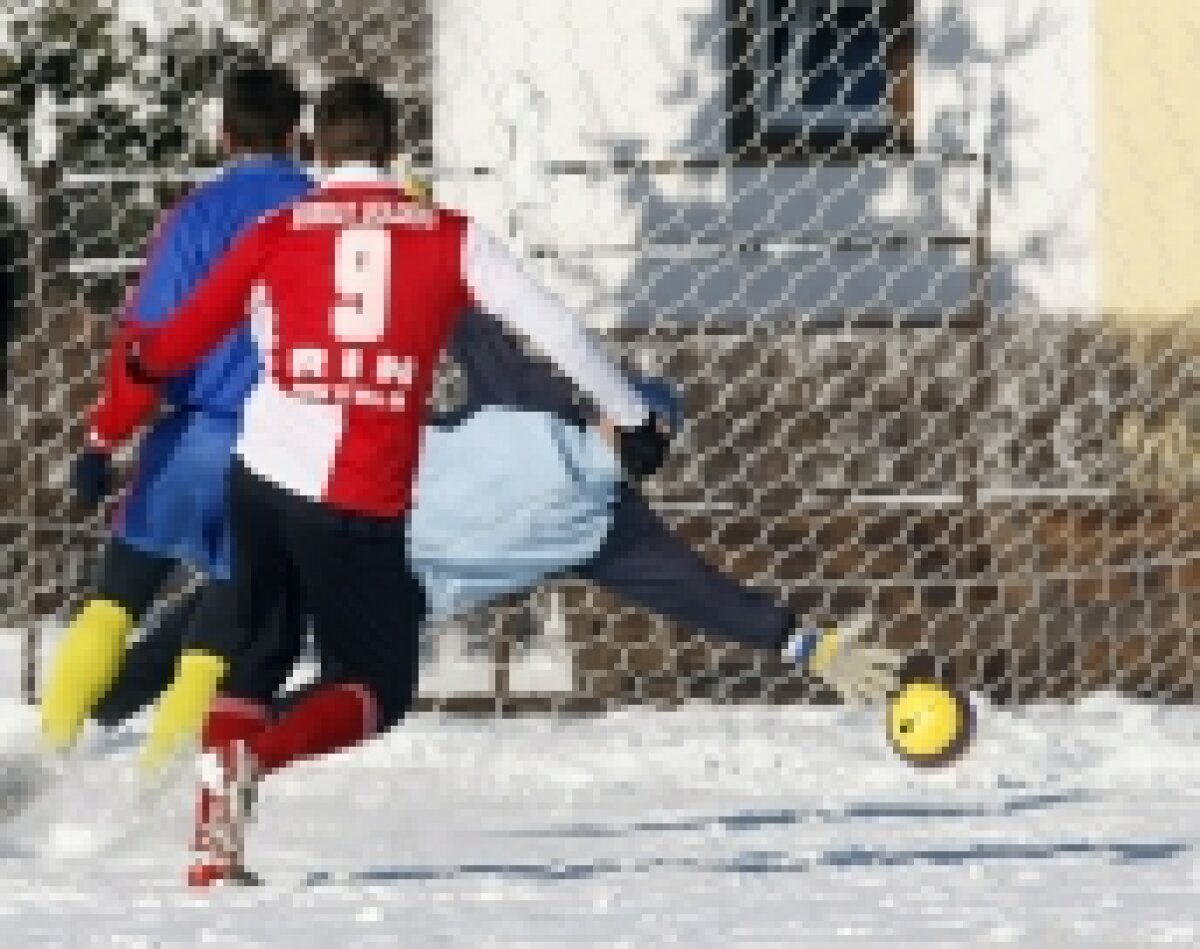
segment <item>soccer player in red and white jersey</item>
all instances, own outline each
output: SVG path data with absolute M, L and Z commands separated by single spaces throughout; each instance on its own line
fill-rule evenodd
M 397 723 L 417 693 L 418 635 L 425 604 L 402 541 L 434 369 L 454 321 L 470 305 L 487 309 L 571 377 L 617 428 L 618 453 L 629 473 L 641 477 L 661 464 L 666 437 L 625 377 L 601 355 L 572 314 L 525 274 L 516 259 L 480 226 L 461 215 L 410 199 L 382 170 L 396 149 L 397 107 L 377 85 L 365 79 L 335 81 L 316 107 L 316 157 L 329 171 L 320 190 L 274 213 L 246 233 L 168 322 L 134 336 L 130 360 L 148 378 L 161 379 L 184 370 L 241 322 L 251 299 L 251 327 L 265 367 L 246 403 L 231 482 L 238 627 L 191 647 L 217 662 L 185 663 L 157 707 L 143 760 L 152 769 L 197 733 L 219 685 L 223 658 L 235 655 L 275 601 L 289 571 L 299 580 L 321 652 L 339 672 L 339 681 L 321 683 L 270 724 L 251 716 L 219 739 L 240 744 L 261 776 L 296 760 L 348 747 Z

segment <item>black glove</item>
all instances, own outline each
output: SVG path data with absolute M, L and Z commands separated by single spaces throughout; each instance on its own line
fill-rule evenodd
M 72 473 L 74 490 L 79 498 L 90 507 L 96 507 L 111 493 L 113 486 L 112 466 L 109 454 L 99 449 L 90 448 L 83 451 L 75 460 Z
M 618 428 L 618 453 L 622 466 L 628 475 L 634 479 L 644 478 L 656 472 L 661 466 L 665 458 L 670 436 L 663 431 L 657 415 L 651 412 L 646 420 L 635 429 Z

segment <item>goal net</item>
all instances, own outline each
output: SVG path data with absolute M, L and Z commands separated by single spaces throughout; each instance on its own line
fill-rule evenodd
M 653 508 L 710 563 L 788 603 L 805 624 L 825 624 L 870 609 L 884 641 L 927 656 L 960 683 L 1007 700 L 1116 688 L 1168 700 L 1194 697 L 1200 560 L 1200 396 L 1187 157 L 1200 135 L 1180 102 L 1188 57 L 1125 55 L 1141 36 L 1088 3 L 975 4 L 952 0 L 664 0 L 599 4 L 474 0 L 116 0 L 106 3 L 24 1 L 0 10 L 0 161 L 5 396 L 0 434 L 0 632 L 25 645 L 23 668 L 3 671 L 33 692 L 43 644 L 80 602 L 104 539 L 105 512 L 89 516 L 73 502 L 68 477 L 117 307 L 136 273 L 154 215 L 215 168 L 213 99 L 223 72 L 236 62 L 282 61 L 314 92 L 328 77 L 356 71 L 382 79 L 404 104 L 405 167 L 428 180 L 440 202 L 467 209 L 528 258 L 538 276 L 582 315 L 630 369 L 666 378 L 681 392 L 685 419 L 667 467 L 644 488 Z M 424 695 L 441 708 L 585 708 L 632 701 L 785 700 L 826 694 L 770 656 L 720 644 L 567 576 L 429 631 Z M 1140 14 L 1147 52 L 1189 15 L 1165 10 Z M 1178 78 L 1157 83 L 1158 101 L 1128 100 L 1148 59 Z M 452 365 L 441 398 L 459 397 Z

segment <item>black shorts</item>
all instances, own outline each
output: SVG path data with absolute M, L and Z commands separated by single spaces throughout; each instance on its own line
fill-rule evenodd
M 268 626 L 257 630 L 240 652 L 225 652 L 230 641 L 242 642 L 238 631 L 232 581 L 211 581 L 167 609 L 156 622 L 129 646 L 117 678 L 93 710 L 92 717 L 103 725 L 115 726 L 154 701 L 174 678 L 180 653 L 193 646 L 218 652 L 230 660 L 230 669 L 221 684 L 222 693 L 265 705 L 271 704 L 307 645 L 308 618 L 299 599 L 291 594 L 274 606 Z
M 115 726 L 155 700 L 172 681 L 181 652 L 194 646 L 215 652 L 231 661 L 231 668 L 221 687 L 225 693 L 263 703 L 271 701 L 307 644 L 307 621 L 301 600 L 292 588 L 272 606 L 266 625 L 249 637 L 240 632 L 232 581 L 210 580 L 156 617 L 151 613 L 149 626 L 129 646 L 116 679 L 92 710 L 92 717 L 104 725 Z M 104 554 L 96 595 L 122 604 L 136 620 L 145 623 L 153 605 L 179 566 L 178 561 L 139 550 L 115 536 Z
M 420 632 L 426 611 L 425 594 L 408 561 L 404 518 L 380 519 L 348 514 L 297 496 L 248 471 L 241 463 L 234 463 L 230 486 L 233 532 L 233 576 L 236 622 L 234 639 L 206 646 L 221 654 L 234 657 L 252 646 L 253 631 L 269 628 L 269 616 L 293 585 L 313 620 L 313 636 L 323 662 L 337 671 L 338 680 L 366 685 L 377 701 L 381 728 L 391 727 L 411 706 L 417 694 Z

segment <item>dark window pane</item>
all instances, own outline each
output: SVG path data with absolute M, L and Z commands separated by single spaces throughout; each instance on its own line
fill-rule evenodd
M 767 9 L 767 41 L 763 45 L 767 81 L 763 87 L 763 99 L 771 124 L 823 126 L 882 125 L 888 122 L 887 34 L 883 26 L 879 3 L 832 2 L 828 0 L 763 0 Z
M 887 85 L 885 43 L 878 29 L 861 19 L 854 26 L 837 29 L 827 25 L 819 28 L 804 41 L 802 61 L 807 83 L 802 101 L 806 107 L 820 107 L 841 102 L 848 105 L 876 106 L 885 101 Z

